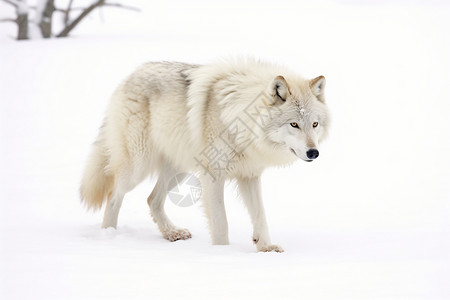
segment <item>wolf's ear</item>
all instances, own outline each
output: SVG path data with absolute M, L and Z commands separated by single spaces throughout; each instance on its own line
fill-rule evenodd
M 286 101 L 288 95 L 290 95 L 289 87 L 284 77 L 280 75 L 276 77 L 275 78 L 272 84 L 272 96 L 282 101 Z
M 324 76 L 321 75 L 311 80 L 310 81 L 309 85 L 313 94 L 321 101 L 324 102 L 324 90 L 326 81 Z

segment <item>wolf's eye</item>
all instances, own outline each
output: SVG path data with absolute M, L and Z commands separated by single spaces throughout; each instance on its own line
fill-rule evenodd
M 295 128 L 299 128 L 297 123 L 290 123 L 291 126 Z
M 318 122 L 314 122 L 312 125 L 314 128 L 318 126 L 320 124 Z

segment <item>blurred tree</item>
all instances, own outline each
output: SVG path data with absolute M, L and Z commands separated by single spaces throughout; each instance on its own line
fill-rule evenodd
M 72 30 L 88 15 L 97 8 L 108 6 L 140 11 L 138 8 L 127 6 L 117 3 L 111 3 L 104 0 L 96 0 L 86 7 L 73 7 L 74 0 L 69 1 L 66 9 L 57 8 L 55 5 L 55 0 L 37 0 L 37 5 L 34 7 L 29 6 L 26 0 L 0 0 L 15 7 L 16 13 L 16 19 L 10 18 L 0 20 L 2 22 L 13 22 L 17 24 L 18 28 L 17 40 L 31 39 L 39 37 L 48 38 L 53 37 L 52 25 L 54 12 L 59 12 L 63 13 L 63 29 L 54 36 L 58 38 L 63 37 L 67 37 Z M 29 19 L 29 13 L 31 9 L 35 10 L 34 18 L 31 22 Z M 79 12 L 77 16 L 72 19 L 72 15 L 76 12 Z M 30 30 L 30 28 L 35 28 L 39 28 L 36 30 Z

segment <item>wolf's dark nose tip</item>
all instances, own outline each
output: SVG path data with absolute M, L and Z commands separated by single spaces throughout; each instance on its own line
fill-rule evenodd
M 307 157 L 310 159 L 316 159 L 319 155 L 319 151 L 316 149 L 309 149 L 306 153 Z

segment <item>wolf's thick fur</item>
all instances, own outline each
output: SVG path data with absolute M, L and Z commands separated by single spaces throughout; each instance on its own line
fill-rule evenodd
M 322 75 L 312 80 L 305 80 L 287 69 L 258 61 L 243 59 L 202 66 L 167 62 L 149 63 L 142 66 L 120 85 L 113 95 L 97 140 L 93 146 L 81 183 L 81 198 L 88 208 L 99 209 L 107 201 L 103 223 L 103 227 L 116 227 L 119 212 L 124 195 L 151 174 L 158 175 L 158 181 L 148 200 L 152 215 L 164 237 L 171 241 L 189 238 L 190 232 L 173 225 L 164 212 L 164 203 L 167 192 L 173 187 L 168 184 L 174 175 L 185 172 L 198 172 L 202 185 L 202 197 L 209 223 L 213 244 L 228 244 L 228 228 L 223 199 L 223 186 L 226 179 L 236 179 L 240 193 L 249 211 L 254 228 L 253 239 L 259 251 L 282 251 L 281 247 L 271 244 L 261 198 L 260 175 L 267 166 L 288 164 L 299 158 L 309 162 L 318 156 L 318 144 L 326 136 L 328 125 L 328 114 L 323 95 L 325 80 Z

